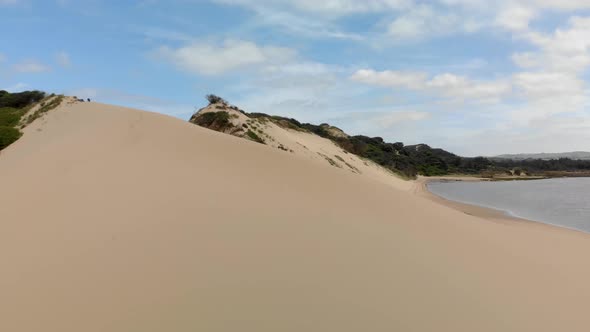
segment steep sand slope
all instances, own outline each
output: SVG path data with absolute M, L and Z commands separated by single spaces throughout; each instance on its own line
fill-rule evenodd
M 272 148 L 208 130 L 166 116 L 97 104 L 65 105 L 29 127 L 24 137 L 5 151 L 0 158 L 0 264 L 0 331 L 80 332 L 89 331 L 433 331 L 586 331 L 590 323 L 586 308 L 590 300 L 590 242 L 587 235 L 527 223 L 499 224 L 471 217 L 394 188 L 339 169 L 300 159 Z

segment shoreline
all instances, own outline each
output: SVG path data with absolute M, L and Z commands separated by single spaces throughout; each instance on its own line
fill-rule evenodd
M 453 176 L 451 177 L 421 177 L 415 180 L 414 194 L 427 199 L 438 204 L 445 206 L 468 215 L 496 223 L 503 224 L 509 226 L 514 226 L 523 225 L 527 227 L 543 228 L 548 229 L 570 232 L 574 232 L 582 235 L 588 237 L 590 233 L 580 230 L 559 225 L 551 224 L 539 221 L 518 217 L 511 214 L 507 211 L 486 207 L 464 203 L 447 199 L 431 192 L 427 187 L 428 183 L 435 182 L 451 182 L 455 181 L 470 182 L 482 182 L 495 181 L 487 178 Z

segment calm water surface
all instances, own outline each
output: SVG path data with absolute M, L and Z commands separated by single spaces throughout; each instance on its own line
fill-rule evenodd
M 433 182 L 428 184 L 429 191 L 446 199 L 505 211 L 513 216 L 583 231 L 590 232 L 590 178 L 565 178 L 557 179 L 526 181 L 484 182 Z

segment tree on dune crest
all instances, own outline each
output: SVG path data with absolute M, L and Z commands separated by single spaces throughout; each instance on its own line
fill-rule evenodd
M 223 103 L 228 103 L 224 99 L 216 95 L 212 94 L 208 94 L 206 97 L 210 104 Z

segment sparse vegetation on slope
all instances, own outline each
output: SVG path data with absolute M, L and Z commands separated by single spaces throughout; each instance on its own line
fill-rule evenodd
M 2 150 L 19 139 L 22 135 L 22 133 L 19 129 L 23 115 L 36 103 L 44 99 L 45 97 L 45 93 L 40 91 L 26 91 L 18 93 L 12 93 L 2 90 L 0 92 L 0 150 Z M 52 102 L 40 108 L 36 113 L 41 109 L 43 113 L 58 105 L 54 105 L 52 100 Z M 27 120 L 27 123 L 31 123 L 34 119 Z
M 15 127 L 19 124 L 20 120 L 23 115 L 25 111 L 24 109 L 18 109 L 10 107 L 2 107 L 4 108 L 0 108 L 0 126 L 11 127 Z
M 246 133 L 247 136 L 253 141 L 263 144 L 265 144 L 265 141 L 257 134 L 253 131 L 252 130 L 248 130 Z
M 64 96 L 60 95 L 56 96 L 50 97 L 49 96 L 50 100 L 46 102 L 41 102 L 39 109 L 38 109 L 27 117 L 26 120 L 26 124 L 29 124 L 40 117 L 44 114 L 54 109 L 61 104 L 64 98 Z
M 233 125 L 230 121 L 230 117 L 228 112 L 224 111 L 220 111 L 218 112 L 210 112 L 204 113 L 192 118 L 191 122 L 200 126 L 219 131 L 224 131 L 229 128 L 233 127 Z

